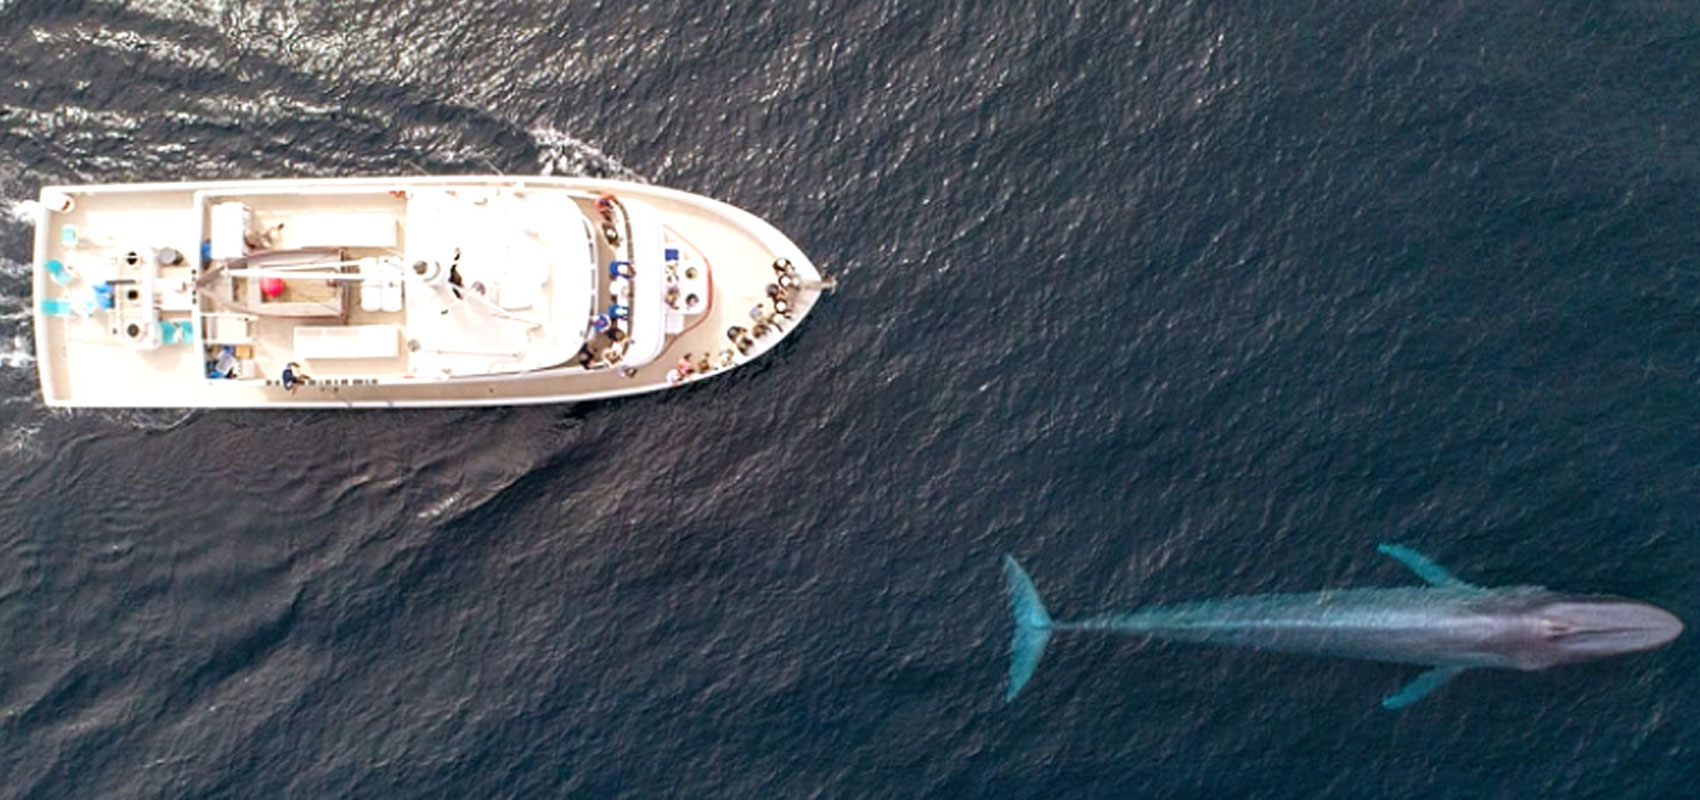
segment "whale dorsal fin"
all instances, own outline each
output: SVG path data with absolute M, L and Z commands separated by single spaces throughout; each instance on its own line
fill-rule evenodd
M 1481 588 L 1456 578 L 1446 569 L 1427 557 L 1409 548 L 1400 545 L 1383 543 L 1378 546 L 1378 552 L 1388 555 L 1406 566 L 1433 586 L 1465 590 L 1477 590 Z
M 1398 692 L 1383 698 L 1381 703 L 1384 708 L 1391 710 L 1403 708 L 1416 702 L 1429 693 L 1440 687 L 1457 675 L 1465 671 L 1466 667 L 1443 667 L 1432 669 L 1421 674 Z

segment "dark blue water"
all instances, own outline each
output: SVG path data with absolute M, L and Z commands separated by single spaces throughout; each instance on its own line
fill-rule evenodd
M 1010 627 L 997 558 L 1018 555 L 1060 616 L 1224 594 L 1411 582 L 1374 544 L 1401 540 L 1470 580 L 1631 594 L 1700 624 L 1700 265 L 1700 5 L 1673 2 L 891 3 L 547 3 L 0 0 L 0 200 L 32 197 L 42 183 L 263 176 L 547 171 L 640 178 L 733 201 L 785 229 L 844 286 L 771 356 L 710 383 L 655 396 L 573 407 L 361 413 L 49 412 L 37 400 L 27 325 L 30 230 L 0 222 L 0 798 L 383 797 L 1682 797 L 1700 777 L 1700 660 L 1692 633 L 1662 651 L 1535 674 L 1472 672 L 1403 713 L 1377 707 L 1414 669 L 1083 636 L 1059 638 L 1018 703 L 1000 703 Z

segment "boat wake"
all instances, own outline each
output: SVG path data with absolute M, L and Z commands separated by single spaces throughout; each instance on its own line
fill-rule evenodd
M 33 342 L 26 336 L 22 334 L 14 334 L 4 339 L 0 339 L 0 367 L 13 368 L 23 368 L 32 367 L 35 361 Z
M 31 222 L 38 206 L 35 201 L 15 201 L 0 195 L 0 208 L 7 209 L 7 214 L 11 222 L 26 224 Z
M 564 132 L 546 127 L 532 128 L 528 133 L 539 147 L 538 159 L 543 176 L 558 175 L 577 177 L 614 178 L 649 184 L 649 180 L 598 148 Z
M 31 332 L 30 267 L 26 264 L 0 257 L 0 368 L 33 368 L 35 357 Z

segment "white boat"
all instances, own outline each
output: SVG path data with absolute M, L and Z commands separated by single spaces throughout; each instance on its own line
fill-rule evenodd
M 757 358 L 790 332 L 831 285 L 789 239 L 762 220 L 732 206 L 693 194 L 636 183 L 579 178 L 470 176 L 267 180 L 47 187 L 35 205 L 34 341 L 44 402 L 55 407 L 401 407 L 569 402 L 629 395 L 694 382 Z

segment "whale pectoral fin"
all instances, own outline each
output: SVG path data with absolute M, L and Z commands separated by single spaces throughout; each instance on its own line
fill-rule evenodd
M 1378 552 L 1388 555 L 1406 566 L 1432 585 L 1449 588 L 1469 590 L 1477 590 L 1481 588 L 1456 578 L 1446 569 L 1422 554 L 1401 545 L 1383 543 L 1378 546 Z
M 1395 694 L 1386 697 L 1380 702 L 1383 708 L 1391 710 L 1403 708 L 1416 702 L 1429 693 L 1440 687 L 1457 675 L 1465 671 L 1466 667 L 1441 667 L 1424 672 Z

